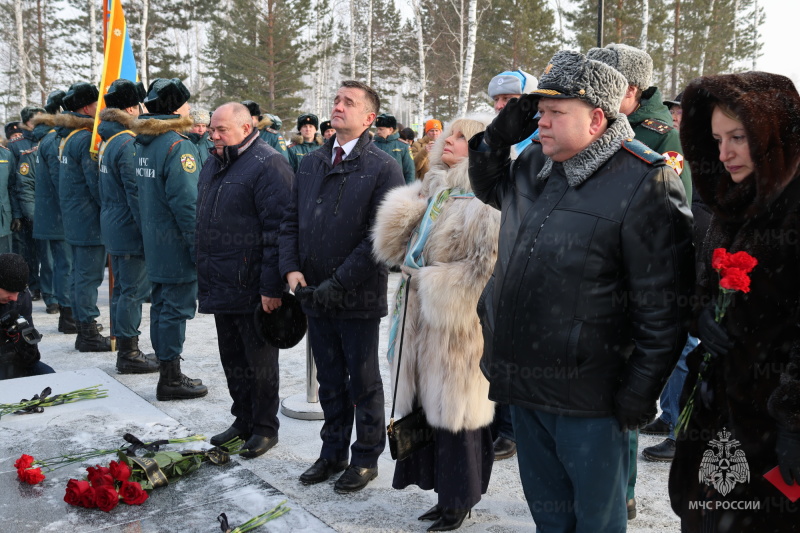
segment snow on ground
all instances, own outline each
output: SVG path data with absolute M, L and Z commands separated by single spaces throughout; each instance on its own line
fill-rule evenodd
M 321 421 L 296 420 L 280 414 L 279 444 L 262 457 L 252 460 L 236 459 L 255 474 L 289 496 L 322 521 L 341 532 L 424 532 L 429 523 L 419 522 L 416 517 L 436 503 L 436 494 L 409 487 L 402 491 L 391 489 L 391 482 L 394 466 L 387 447 L 379 462 L 379 476 L 363 491 L 350 495 L 339 495 L 333 491 L 333 481 L 312 486 L 303 486 L 297 477 L 316 460 L 319 454 Z M 226 429 L 232 421 L 229 397 L 218 355 L 216 331 L 212 315 L 199 315 L 187 323 L 182 369 L 189 377 L 202 379 L 209 389 L 209 395 L 199 400 L 160 402 L 155 399 L 156 375 L 118 375 L 115 369 L 116 353 L 80 353 L 73 349 L 75 336 L 57 332 L 57 316 L 44 313 L 44 302 L 34 302 L 34 323 L 44 337 L 40 345 L 42 360 L 59 372 L 97 366 L 146 400 L 196 433 L 209 437 Z M 462 527 L 462 531 L 501 533 L 534 530 L 534 525 L 524 498 L 515 459 L 496 462 L 488 492 Z M 679 522 L 671 510 L 667 494 L 669 464 L 645 462 L 639 455 L 637 492 L 638 516 L 629 523 L 629 531 L 637 533 L 666 533 L 679 531 Z M 305 340 L 295 348 L 281 352 L 280 398 L 305 393 Z M 387 421 L 391 406 L 388 372 L 385 356 L 388 333 L 388 319 L 381 322 L 381 359 L 385 390 Z M 108 332 L 108 288 L 105 282 L 100 289 L 101 322 Z M 145 305 L 140 346 L 147 351 L 152 351 L 149 341 L 149 305 Z M 640 449 L 660 442 L 660 438 L 640 435 Z M 399 274 L 391 274 L 389 286 L 392 295 L 399 278 Z

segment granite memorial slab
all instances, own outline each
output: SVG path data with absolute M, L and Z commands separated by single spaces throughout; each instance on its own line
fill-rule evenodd
M 205 464 L 193 474 L 151 492 L 148 500 L 141 506 L 120 504 L 109 512 L 72 506 L 64 502 L 66 483 L 71 478 L 81 479 L 86 475 L 85 467 L 97 464 L 106 465 L 117 457 L 109 455 L 44 473 L 48 477 L 37 486 L 19 482 L 13 464 L 23 453 L 42 459 L 96 449 L 111 449 L 126 445 L 121 436 L 129 432 L 144 441 L 182 438 L 195 434 L 101 370 L 94 368 L 33 377 L 0 381 L 0 403 L 16 402 L 39 393 L 47 386 L 56 394 L 96 385 L 108 390 L 108 397 L 45 408 L 44 413 L 3 416 L 0 420 L 0 512 L 4 531 L 147 532 L 219 532 L 218 514 L 225 512 L 232 528 L 284 501 L 291 510 L 257 530 L 267 532 L 325 532 L 331 529 L 278 490 L 239 464 L 238 457 L 223 465 Z M 168 445 L 167 449 L 174 451 L 209 448 L 207 441 Z

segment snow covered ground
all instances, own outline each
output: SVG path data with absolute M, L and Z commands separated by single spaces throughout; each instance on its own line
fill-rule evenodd
M 436 503 L 436 494 L 409 487 L 401 492 L 390 488 L 394 465 L 387 448 L 379 462 L 379 476 L 363 491 L 350 495 L 339 495 L 333 491 L 333 481 L 312 486 L 303 486 L 297 477 L 317 459 L 319 451 L 321 422 L 291 419 L 281 414 L 279 444 L 262 457 L 252 460 L 236 459 L 246 468 L 299 503 L 308 511 L 335 530 L 345 532 L 423 532 L 430 523 L 418 521 L 416 517 Z M 42 360 L 59 371 L 96 367 L 106 372 L 140 396 L 196 433 L 209 437 L 227 428 L 231 424 L 230 401 L 218 355 L 216 331 L 212 315 L 199 315 L 187 324 L 182 366 L 184 373 L 193 378 L 201 378 L 209 388 L 209 396 L 198 400 L 158 402 L 155 397 L 157 374 L 141 375 L 118 375 L 115 370 L 116 353 L 80 353 L 73 349 L 75 336 L 57 332 L 57 316 L 44 313 L 44 302 L 34 302 L 34 322 L 44 337 L 40 345 Z M 459 530 L 496 533 L 534 531 L 535 527 L 524 498 L 515 459 L 496 462 L 488 492 Z M 629 532 L 667 533 L 679 531 L 679 522 L 670 509 L 667 493 L 668 464 L 645 462 L 639 455 L 637 492 L 638 516 L 629 523 Z M 280 398 L 305 393 L 305 341 L 294 348 L 281 352 Z M 391 398 L 385 353 L 388 334 L 388 319 L 381 323 L 381 359 L 385 390 L 387 419 L 391 408 Z M 105 282 L 100 291 L 101 323 L 108 329 L 108 292 Z M 145 305 L 140 346 L 149 352 L 149 306 Z M 660 442 L 660 438 L 640 435 L 640 449 Z M 391 295 L 400 276 L 392 273 L 389 284 Z

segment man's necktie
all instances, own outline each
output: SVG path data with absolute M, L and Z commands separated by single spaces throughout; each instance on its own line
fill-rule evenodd
M 345 153 L 344 149 L 340 146 L 336 146 L 338 147 L 335 147 L 335 156 L 333 161 L 333 165 L 334 167 L 339 164 L 342 160 L 345 154 Z

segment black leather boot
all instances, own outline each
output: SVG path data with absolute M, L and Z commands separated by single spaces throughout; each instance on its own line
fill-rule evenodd
M 111 351 L 110 339 L 99 334 L 97 326 L 94 322 L 88 323 L 82 323 L 78 322 L 78 335 L 75 342 L 75 349 L 81 352 L 104 352 Z
M 127 338 L 119 337 L 117 338 L 118 350 L 116 366 L 117 371 L 122 374 L 135 374 L 152 373 L 159 370 L 159 365 L 157 360 L 149 354 L 145 354 L 139 350 L 138 341 L 138 337 Z
M 201 384 L 196 384 L 189 378 L 181 373 L 180 364 L 180 357 L 170 361 L 159 361 L 159 367 L 160 377 L 158 382 L 156 394 L 157 400 L 162 401 L 199 398 L 207 395 L 208 391 L 207 387 Z
M 70 307 L 60 307 L 60 313 L 58 327 L 58 331 L 67 334 L 73 334 L 78 333 L 78 329 L 73 317 L 72 310 Z

